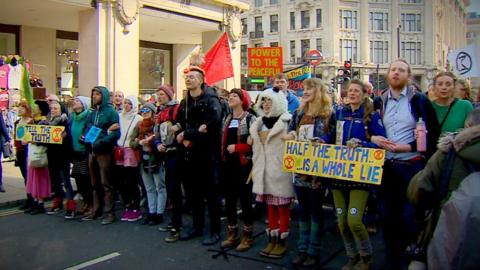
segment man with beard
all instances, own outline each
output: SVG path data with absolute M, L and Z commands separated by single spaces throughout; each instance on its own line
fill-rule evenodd
M 114 190 L 111 170 L 113 163 L 113 151 L 117 141 L 120 136 L 119 126 L 119 116 L 110 102 L 109 92 L 107 88 L 102 86 L 97 86 L 92 89 L 91 101 L 92 99 L 92 109 L 86 121 L 86 123 L 83 141 L 86 143 L 86 147 L 89 152 L 89 172 L 93 189 L 93 207 L 90 213 L 83 218 L 83 220 L 91 220 L 99 218 L 102 214 L 102 205 L 105 215 L 101 225 L 107 225 L 115 222 L 114 207 Z M 102 197 L 104 199 L 102 204 Z
M 185 231 L 180 235 L 180 240 L 186 240 L 203 235 L 205 199 L 207 203 L 210 221 L 210 233 L 203 240 L 202 245 L 212 245 L 218 242 L 220 238 L 220 203 L 217 192 L 217 179 L 215 175 L 215 163 L 219 156 L 221 136 L 221 107 L 219 97 L 213 88 L 207 86 L 204 82 L 204 72 L 200 67 L 190 66 L 185 72 L 185 83 L 188 91 L 185 98 L 181 101 L 175 131 L 180 132 L 177 136 L 177 141 L 183 147 L 178 150 L 182 152 L 180 171 L 184 173 L 183 177 L 187 199 L 192 204 L 193 230 Z
M 375 104 L 378 105 L 386 131 L 387 138 L 380 136 L 372 136 L 371 141 L 387 150 L 384 168 L 382 185 L 380 189 L 381 213 L 386 249 L 386 260 L 388 264 L 387 269 L 406 269 L 405 250 L 408 244 L 416 241 L 416 232 L 413 206 L 407 201 L 406 191 L 412 177 L 424 167 L 427 159 L 435 152 L 439 134 L 438 123 L 435 112 L 428 98 L 410 85 L 409 80 L 411 73 L 410 65 L 403 59 L 397 59 L 391 63 L 387 75 L 389 89 L 379 97 Z M 422 153 L 417 151 L 415 128 L 420 118 L 425 122 L 427 131 L 427 151 Z

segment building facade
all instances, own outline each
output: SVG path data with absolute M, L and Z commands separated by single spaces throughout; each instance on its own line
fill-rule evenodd
M 6 2 L 0 10 L 0 55 L 15 54 L 21 55 L 31 62 L 32 72 L 39 76 L 43 81 L 48 93 L 58 93 L 62 90 L 68 89 L 78 94 L 89 95 L 93 85 L 104 85 L 115 91 L 120 90 L 128 94 L 150 94 L 161 84 L 172 84 L 180 95 L 184 88 L 183 69 L 189 65 L 189 55 L 199 50 L 207 51 L 218 39 L 224 31 L 228 32 L 230 41 L 235 77 L 225 83 L 230 87 L 240 87 L 240 44 L 241 30 L 240 13 L 250 8 L 247 0 L 98 0 L 43 0 L 19 0 Z
M 477 52 L 477 58 L 479 58 L 480 56 L 480 13 L 476 12 L 471 12 L 468 14 L 467 23 L 467 43 L 470 44 L 475 44 L 477 49 L 476 54 Z M 480 88 L 480 78 L 476 77 L 478 78 L 472 78 L 471 81 L 471 86 L 478 94 L 478 92 Z
M 282 46 L 284 53 L 284 70 L 298 66 L 305 62 L 304 57 L 309 50 L 316 49 L 322 52 L 324 58 L 316 70 L 317 76 L 330 80 L 336 76 L 338 68 L 342 66 L 345 60 L 352 59 L 353 67 L 359 71 L 360 77 L 364 80 L 369 79 L 375 86 L 377 77 L 385 77 L 389 62 L 399 57 L 404 58 L 412 65 L 413 79 L 425 90 L 437 71 L 444 70 L 448 51 L 466 45 L 466 7 L 469 1 L 463 0 L 283 0 L 251 0 L 251 10 L 242 14 L 243 33 L 242 42 L 242 72 L 246 73 L 246 52 L 248 47 Z M 376 76 L 378 64 L 378 69 L 380 76 Z

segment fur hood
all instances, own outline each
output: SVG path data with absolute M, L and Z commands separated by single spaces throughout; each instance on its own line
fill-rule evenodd
M 467 128 L 461 131 L 455 138 L 453 145 L 456 151 L 459 151 L 469 144 L 474 140 L 480 138 L 480 125 L 478 125 L 468 128 Z
M 476 139 L 480 139 L 480 125 L 479 125 L 464 129 L 458 133 L 449 134 L 439 139 L 438 145 L 437 146 L 440 151 L 447 153 L 452 146 L 455 148 L 456 152 L 462 150 L 465 146 L 469 144 Z
M 286 96 L 281 91 L 277 92 L 271 89 L 267 89 L 261 93 L 255 106 L 257 114 L 258 112 L 259 116 L 262 116 L 275 117 L 280 116 L 285 113 L 288 112 L 288 104 Z M 265 115 L 267 114 L 263 111 L 262 104 L 262 98 L 268 98 L 272 100 L 272 109 L 269 115 Z

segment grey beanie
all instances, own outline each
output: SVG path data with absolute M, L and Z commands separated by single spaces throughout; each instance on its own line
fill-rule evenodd
M 143 104 L 141 108 L 141 110 L 145 108 L 149 109 L 150 110 L 155 114 L 156 114 L 156 111 L 157 109 L 155 105 L 149 102 L 148 102 L 144 104 Z
M 78 96 L 74 98 L 78 99 L 78 100 L 82 103 L 84 110 L 88 110 L 90 107 L 91 102 L 91 98 L 90 97 L 82 96 Z

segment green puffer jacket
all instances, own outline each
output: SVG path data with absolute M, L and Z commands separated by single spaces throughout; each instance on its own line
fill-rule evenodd
M 415 175 L 410 183 L 407 191 L 407 195 L 410 201 L 415 205 L 424 204 L 425 196 L 429 198 L 429 194 L 438 189 L 440 181 L 441 174 L 445 172 L 444 168 L 444 161 L 451 146 L 454 147 L 458 157 L 455 158 L 448 189 L 448 194 L 457 189 L 463 179 L 471 173 L 465 162 L 466 161 L 477 167 L 480 165 L 480 126 L 475 126 L 465 129 L 455 136 L 454 140 L 448 143 L 448 137 L 441 140 L 438 146 L 438 150 L 429 160 L 424 169 Z
M 119 115 L 110 102 L 109 90 L 105 87 L 101 86 L 97 86 L 92 89 L 92 104 L 90 113 L 87 120 L 84 135 L 88 133 L 89 129 L 93 126 L 100 128 L 101 132 L 100 134 L 93 144 L 87 144 L 87 149 L 96 154 L 109 153 L 113 153 L 114 146 L 115 146 L 120 135 L 120 128 L 110 131 L 107 130 L 115 124 L 119 124 Z M 95 106 L 93 96 L 94 91 L 99 91 L 102 95 L 102 102 L 99 106 Z

